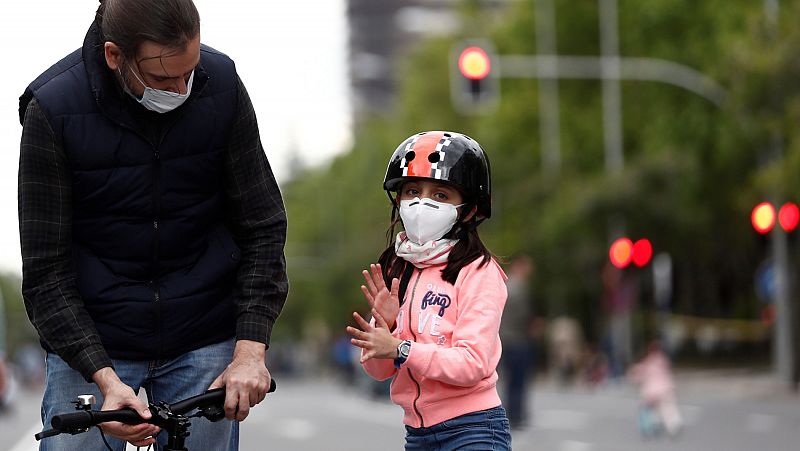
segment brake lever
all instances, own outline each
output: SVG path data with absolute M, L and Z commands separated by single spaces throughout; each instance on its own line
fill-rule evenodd
M 41 439 L 50 437 L 55 436 L 61 434 L 61 431 L 60 431 L 53 429 L 48 429 L 35 434 L 34 436 L 37 441 L 40 441 Z

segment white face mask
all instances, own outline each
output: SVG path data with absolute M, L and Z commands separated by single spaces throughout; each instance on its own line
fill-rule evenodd
M 143 106 L 149 110 L 160 113 L 164 113 L 169 112 L 179 107 L 187 100 L 190 95 L 193 81 L 194 71 L 192 71 L 187 84 L 187 89 L 185 94 L 181 94 L 169 91 L 158 90 L 147 86 L 132 69 L 131 72 L 134 76 L 144 87 L 144 92 L 140 100 L 130 90 L 126 89 L 127 92 Z
M 430 241 L 442 238 L 455 225 L 458 215 L 457 208 L 464 204 L 456 205 L 436 201 L 426 198 L 421 199 L 417 197 L 412 200 L 400 200 L 400 215 L 407 235 L 410 240 L 418 244 L 424 244 Z

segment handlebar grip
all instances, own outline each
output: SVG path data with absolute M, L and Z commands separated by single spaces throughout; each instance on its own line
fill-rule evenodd
M 81 411 L 58 415 L 55 415 L 51 420 L 51 426 L 56 430 L 61 431 L 65 431 L 88 428 L 97 424 L 110 421 L 117 421 L 129 424 L 138 424 L 146 422 L 137 412 L 131 409 L 118 409 L 120 410 L 98 411 Z
M 220 405 L 224 404 L 225 398 L 225 387 L 221 387 L 210 390 L 203 394 L 192 397 L 176 403 L 169 406 L 170 411 L 176 414 L 184 414 L 191 411 L 196 408 L 200 408 L 212 405 Z M 270 388 L 268 389 L 268 393 L 274 392 L 276 389 L 276 383 L 274 378 L 271 378 Z
M 170 411 L 176 414 L 184 414 L 196 408 L 217 404 L 223 404 L 225 399 L 225 388 L 223 387 L 210 390 L 203 394 L 192 397 L 168 406 Z
M 153 421 L 142 418 L 141 415 L 134 410 L 129 408 L 124 408 L 124 409 L 104 411 L 98 411 L 92 412 L 93 417 L 96 424 L 113 421 L 121 422 L 130 425 L 134 425 L 144 423 L 150 423 Z
M 88 411 L 78 411 L 54 416 L 51 420 L 51 425 L 55 430 L 64 431 L 72 429 L 88 428 L 93 425 L 92 422 L 92 414 Z

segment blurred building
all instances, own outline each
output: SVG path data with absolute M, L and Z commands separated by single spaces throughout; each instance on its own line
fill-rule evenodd
M 458 7 L 464 0 L 347 0 L 347 14 L 349 30 L 349 73 L 355 122 L 356 126 L 365 115 L 387 113 L 393 109 L 398 85 L 397 64 L 409 47 L 422 38 L 439 35 L 453 35 L 459 31 L 460 24 Z M 509 0 L 473 0 L 488 11 L 497 9 Z

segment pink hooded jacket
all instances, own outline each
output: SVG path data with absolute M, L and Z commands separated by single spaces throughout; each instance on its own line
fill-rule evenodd
M 668 357 L 661 351 L 651 351 L 643 360 L 632 367 L 629 372 L 629 378 L 635 383 L 639 384 L 640 397 L 645 403 L 652 404 L 658 404 L 663 401 L 672 399 L 675 395 L 675 386 L 673 381 Z
M 391 399 L 404 409 L 404 424 L 414 427 L 428 427 L 458 416 L 499 406 L 501 402 L 496 389 L 497 376 L 496 368 L 502 352 L 499 331 L 502 312 L 506 301 L 506 275 L 494 260 L 479 268 L 482 257 L 462 268 L 454 286 L 440 278 L 444 264 L 415 270 L 409 282 L 397 319 L 393 335 L 402 340 L 411 340 L 412 344 L 408 359 L 398 371 L 391 359 L 371 359 L 363 364 L 367 373 L 379 381 L 395 376 L 391 388 Z

